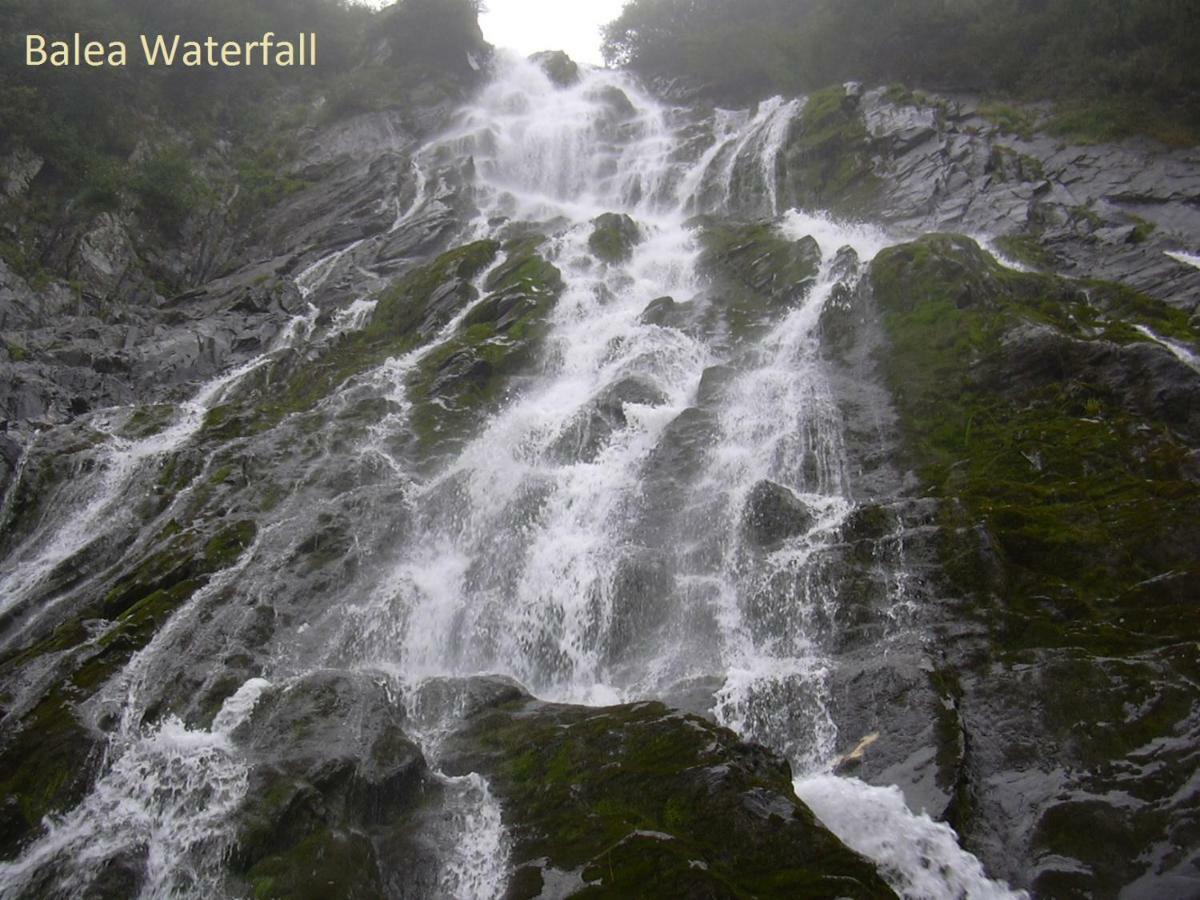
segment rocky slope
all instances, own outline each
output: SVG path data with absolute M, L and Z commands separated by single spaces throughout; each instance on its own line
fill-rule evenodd
M 1185 896 L 1195 893 L 1196 597 L 1200 516 L 1200 272 L 1176 255 L 1194 252 L 1200 168 L 1192 151 L 1066 146 L 983 119 L 975 103 L 842 86 L 744 119 L 653 105 L 630 84 L 593 85 L 558 58 L 545 59 L 553 82 L 520 65 L 489 89 L 463 47 L 458 91 L 495 89 L 504 95 L 455 113 L 454 91 L 306 130 L 290 171 L 299 187 L 249 224 L 210 211 L 171 239 L 113 212 L 45 236 L 49 266 L 40 278 L 0 262 L 0 888 L 6 896 L 892 896 L 916 883 L 887 858 L 868 863 L 816 820 L 790 786 L 793 773 L 832 768 L 875 785 L 899 785 L 913 810 L 950 823 L 993 875 L 1045 897 Z M 620 181 L 595 216 L 565 163 L 554 214 L 531 215 L 503 163 L 506 117 L 563 102 L 562 117 L 584 109 L 581 144 L 615 149 L 587 177 L 602 181 L 657 138 L 671 148 L 669 179 Z M 608 468 L 627 449 L 636 490 L 620 493 L 618 558 L 587 582 L 547 558 L 531 595 L 524 573 L 541 555 L 572 558 L 595 535 L 564 526 L 608 515 Z M 11 147 L 2 174 L 11 203 L 38 192 L 38 159 Z M 684 227 L 648 203 L 697 171 Z M 768 411 L 789 443 L 743 411 L 754 390 L 803 408 Z M 603 382 L 551 409 L 601 343 Z M 779 213 L 793 206 L 871 222 L 858 230 Z M 790 470 L 727 464 L 754 453 L 797 460 Z M 493 670 L 521 676 L 527 688 L 502 679 L 427 678 Z M 752 644 L 759 656 L 720 667 L 733 644 Z M 751 661 L 777 666 L 740 696 Z M 738 605 L 721 607 L 709 584 L 733 584 Z M 472 602 L 436 605 L 444 580 Z M 495 115 L 490 139 L 473 142 L 478 117 Z M 557 496 L 587 515 L 554 519 Z

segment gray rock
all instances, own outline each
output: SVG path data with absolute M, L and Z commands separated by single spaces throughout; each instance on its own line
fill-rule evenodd
M 806 532 L 814 522 L 814 516 L 807 506 L 790 490 L 773 482 L 764 480 L 756 483 L 748 494 L 742 516 L 743 533 L 755 546 L 771 549 L 789 538 Z
M 560 51 L 541 51 L 532 55 L 528 58 L 540 67 L 553 82 L 560 87 L 569 87 L 578 83 L 580 76 L 578 65 L 564 52 Z

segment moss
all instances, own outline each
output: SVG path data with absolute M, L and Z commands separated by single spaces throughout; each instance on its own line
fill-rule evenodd
M 1148 420 L 1113 392 L 1070 370 L 1034 379 L 1022 370 L 1030 361 L 1009 351 L 1003 341 L 1026 323 L 1048 325 L 1067 342 L 1100 339 L 1128 342 L 1138 338 L 1126 322 L 1147 322 L 1164 331 L 1190 329 L 1181 313 L 1122 287 L 1098 283 L 1077 284 L 1053 277 L 1005 271 L 966 238 L 931 236 L 880 253 L 870 271 L 890 342 L 884 367 L 903 418 L 910 459 L 932 492 L 954 502 L 943 504 L 947 541 L 943 562 L 960 587 L 986 597 L 995 587 L 979 554 L 994 553 L 1004 574 L 1004 612 L 1010 616 L 1001 641 L 1011 650 L 1046 644 L 1062 646 L 1080 642 L 1121 651 L 1200 631 L 1197 615 L 1180 609 L 1170 615 L 1136 608 L 1122 596 L 1166 571 L 1196 572 L 1196 524 L 1200 519 L 1200 489 L 1184 475 L 1189 450 L 1162 425 Z
M 324 900 L 330 896 L 330 886 L 336 886 L 338 895 L 346 897 L 379 897 L 385 894 L 370 840 L 366 836 L 331 830 L 310 836 L 287 854 L 268 857 L 257 864 L 248 874 L 256 900 L 272 900 L 276 898 L 296 898 L 300 900 Z
M 25 347 L 20 344 L 5 341 L 4 346 L 10 360 L 14 362 L 22 362 L 29 359 L 29 354 Z
M 1038 128 L 1040 115 L 1034 110 L 1025 108 L 1015 104 L 1001 101 L 991 101 L 979 105 L 979 115 L 996 126 L 1002 134 L 1014 134 L 1025 140 L 1030 140 Z
M 161 432 L 170 424 L 175 412 L 175 407 L 169 404 L 139 405 L 122 428 L 120 433 L 125 438 L 135 440 L 145 439 Z
M 431 450 L 461 441 L 489 409 L 493 408 L 513 376 L 531 366 L 546 334 L 546 316 L 563 289 L 560 272 L 533 250 L 541 240 L 536 237 L 513 243 L 507 259 L 490 274 L 485 286 L 489 293 L 464 319 L 457 333 L 424 358 L 409 382 L 409 394 L 414 404 L 412 416 L 414 435 L 423 457 Z
M 1036 235 L 1025 233 L 1002 235 L 994 239 L 994 243 L 1001 253 L 1015 261 L 1039 271 L 1053 270 L 1056 260 Z
M 599 710 L 517 702 L 481 715 L 455 743 L 463 765 L 483 771 L 503 801 L 515 843 L 513 862 L 580 871 L 588 886 L 579 896 L 677 897 L 685 887 L 707 896 L 892 897 L 869 865 L 821 827 L 792 794 L 788 766 L 764 750 L 740 743 L 734 734 L 699 718 L 673 713 L 655 702 Z M 540 880 L 528 875 L 521 881 L 532 897 L 540 890 Z
M 0 811 L 0 845 L 22 841 L 39 826 L 43 815 L 65 809 L 80 799 L 90 777 L 86 761 L 94 751 L 95 739 L 75 718 L 74 707 L 97 690 L 149 642 L 169 616 L 203 587 L 214 573 L 230 566 L 253 540 L 257 526 L 245 520 L 226 527 L 202 545 L 196 534 L 168 527 L 159 538 L 158 547 L 91 605 L 58 628 L 50 637 L 4 661 L 2 668 L 11 672 L 38 657 L 59 653 L 62 681 L 16 726 L 15 733 L 0 755 L 0 771 L 11 773 L 0 782 L 0 795 L 14 799 L 20 816 L 13 817 L 11 805 Z M 92 640 L 79 622 L 101 616 L 114 620 L 100 638 Z
M 495 241 L 479 241 L 444 253 L 431 264 L 412 271 L 380 294 L 370 322 L 361 330 L 343 336 L 315 360 L 296 353 L 284 354 L 276 364 L 263 367 L 245 379 L 238 397 L 207 412 L 203 428 L 209 436 L 226 439 L 254 434 L 271 428 L 287 416 L 306 413 L 353 376 L 420 345 L 478 293 L 471 282 L 495 257 L 500 247 Z
M 1150 238 L 1157 229 L 1157 224 L 1145 220 L 1135 216 L 1136 222 L 1129 236 L 1129 242 L 1135 244 L 1143 243 Z
M 825 209 L 839 215 L 854 217 L 868 214 L 876 205 L 880 182 L 874 172 L 872 163 L 873 143 L 854 98 L 847 95 L 844 87 L 837 85 L 812 93 L 795 123 L 784 152 L 784 183 L 791 202 L 798 207 Z
M 794 242 L 786 239 L 767 223 L 735 224 L 704 219 L 697 221 L 702 249 L 700 268 L 714 281 L 713 298 L 734 338 L 752 339 L 777 315 L 805 296 L 815 281 L 821 262 L 821 250 L 810 236 Z
M 0 806 L 0 854 L 7 859 L 14 858 L 22 844 L 41 827 L 44 817 L 71 807 L 82 798 L 89 782 L 89 761 L 97 749 L 95 740 L 73 714 L 73 696 L 64 688 L 53 691 L 24 717 L 22 729 L 7 741 L 0 756 L 0 796 L 5 800 Z
M 245 520 L 228 527 L 209 540 L 205 545 L 202 558 L 203 568 L 210 572 L 226 568 L 234 563 L 253 541 L 257 531 L 257 526 L 253 521 Z
M 637 225 L 627 214 L 606 213 L 593 220 L 593 229 L 588 241 L 589 249 L 600 259 L 609 263 L 618 263 L 630 258 L 633 248 L 641 239 L 641 232 Z
M 916 99 L 912 90 L 905 85 L 900 83 L 893 83 L 888 85 L 883 94 L 883 98 L 888 102 L 898 106 L 917 106 Z
M 998 181 L 1040 182 L 1046 179 L 1044 168 L 1040 160 L 1001 144 L 992 145 L 986 170 Z

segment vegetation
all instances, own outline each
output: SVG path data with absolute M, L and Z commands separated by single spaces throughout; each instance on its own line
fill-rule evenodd
M 418 106 L 449 97 L 462 88 L 466 54 L 483 48 L 475 0 L 403 0 L 381 11 L 355 0 L 21 0 L 0 1 L 0 156 L 18 148 L 34 152 L 43 162 L 28 200 L 12 201 L 10 219 L 25 222 L 38 213 L 51 234 L 62 223 L 107 211 L 135 211 L 144 223 L 176 237 L 188 217 L 212 205 L 218 197 L 236 197 L 233 220 L 246 220 L 305 184 L 287 173 L 302 126 L 386 106 Z M 320 51 L 316 67 L 257 66 L 202 68 L 147 66 L 136 42 L 140 33 L 253 41 L 269 30 L 281 36 L 317 31 Z M 123 40 L 130 49 L 126 67 L 26 67 L 24 35 L 32 32 L 67 41 L 77 31 L 86 40 Z M 36 276 L 46 253 L 35 238 L 0 242 L 0 255 L 21 274 Z
M 911 460 L 932 492 L 946 499 L 947 531 L 946 570 L 961 588 L 1003 598 L 1007 647 L 1084 646 L 1116 654 L 1200 633 L 1200 621 L 1178 594 L 1196 577 L 1200 490 L 1189 476 L 1190 450 L 1177 431 L 1188 427 L 1168 400 L 1146 401 L 1146 386 L 1135 376 L 1122 381 L 1123 358 L 1143 337 L 1132 325 L 1145 323 L 1157 333 L 1195 342 L 1200 336 L 1182 312 L 1115 285 L 1005 270 L 964 237 L 933 235 L 882 252 L 871 266 L 871 280 L 890 340 L 884 368 L 903 418 Z
M 656 702 L 597 709 L 515 700 L 479 714 L 463 732 L 451 738 L 451 770 L 482 771 L 504 803 L 514 840 L 512 861 L 516 868 L 506 896 L 517 898 L 541 897 L 548 870 L 575 872 L 582 881 L 581 897 L 734 897 L 883 898 L 895 896 L 869 864 L 819 825 L 812 813 L 794 799 L 789 767 L 782 759 L 701 718 L 674 712 Z
M 610 63 L 628 65 L 647 75 L 686 75 L 743 95 L 805 92 L 849 79 L 1059 100 L 1059 117 L 1050 125 L 1059 131 L 1111 138 L 1138 131 L 1154 133 L 1173 142 L 1193 141 L 1200 130 L 1200 74 L 1192 62 L 1200 56 L 1200 6 L 1173 0 L 896 0 L 884 4 L 875 0 L 632 0 L 605 32 L 604 56 Z

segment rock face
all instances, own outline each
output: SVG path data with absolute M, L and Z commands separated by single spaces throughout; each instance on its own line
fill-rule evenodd
M 554 83 L 561 87 L 568 87 L 578 83 L 580 75 L 578 66 L 564 51 L 543 51 L 534 54 L 530 57 L 531 61 L 537 63 Z
M 655 702 L 594 710 L 547 704 L 525 698 L 478 711 L 444 749 L 447 772 L 484 772 L 503 801 L 512 831 L 514 874 L 506 896 L 523 899 L 544 896 L 547 890 L 566 895 L 685 897 L 790 896 L 867 898 L 895 896 L 870 865 L 824 829 L 792 794 L 790 767 L 777 756 L 699 718 L 676 713 Z
M 795 125 L 788 145 L 783 188 L 792 202 L 809 209 L 828 209 L 881 221 L 910 234 L 941 231 L 995 235 L 997 248 L 1024 265 L 1072 276 L 1118 281 L 1194 314 L 1200 294 L 1200 270 L 1167 254 L 1174 251 L 1195 252 L 1194 237 L 1200 227 L 1194 201 L 1200 194 L 1200 161 L 1194 149 L 1166 150 L 1135 141 L 1117 146 L 1075 146 L 1050 136 L 1008 128 L 985 117 L 986 109 L 973 99 L 904 93 L 882 88 L 860 92 L 834 88 L 814 95 Z
M 404 716 L 382 684 L 365 676 L 319 671 L 260 698 L 248 720 L 237 728 L 233 737 L 251 762 L 248 791 L 237 815 L 233 869 L 246 878 L 255 897 L 317 896 L 334 886 L 344 896 L 422 896 L 436 885 L 437 862 L 433 849 L 420 843 L 413 821 L 422 809 L 435 805 L 440 795 L 419 748 L 404 734 Z
M 620 262 L 629 258 L 633 248 L 641 239 L 641 232 L 636 223 L 627 214 L 605 213 L 593 220 L 593 231 L 588 240 L 589 247 L 596 256 L 605 262 Z
M 805 532 L 814 522 L 813 514 L 797 496 L 783 486 L 764 480 L 755 485 L 747 498 L 743 519 L 743 526 L 753 543 L 761 547 L 767 548 L 780 543 L 787 538 Z
M 913 803 L 944 815 L 996 873 L 1031 886 L 1037 896 L 1101 896 L 1131 884 L 1134 897 L 1183 889 L 1195 856 L 1176 837 L 1191 821 L 1177 791 L 1184 769 L 1174 743 L 1196 740 L 1194 708 L 1179 690 L 1191 665 L 1169 647 L 1193 639 L 1200 484 L 1195 467 L 1193 410 L 1200 386 L 1198 372 L 1135 325 L 1194 344 L 1196 333 L 1185 313 L 1116 286 L 1078 283 L 1002 268 L 967 238 L 934 234 L 884 251 L 873 261 L 860 305 L 882 321 L 881 334 L 865 326 L 852 334 L 877 364 L 898 416 L 882 436 L 913 469 L 927 514 L 914 519 L 912 501 L 893 508 L 904 527 L 910 570 L 927 572 L 920 627 L 938 636 L 938 649 L 848 665 L 840 715 L 849 733 L 879 737 L 852 765 L 861 778 L 903 784 Z M 1113 851 L 1119 845 L 1155 846 L 1162 859 L 1151 874 Z M 896 699 L 865 718 L 854 698 L 865 691 Z M 847 527 L 862 537 L 880 529 L 865 512 Z M 1150 760 L 1178 776 L 1157 780 L 1147 770 Z M 1112 798 L 1132 788 L 1139 799 L 1131 808 Z M 1035 860 L 1024 873 L 1004 862 L 1016 858 Z
M 649 107 L 642 86 L 541 54 L 554 88 L 525 63 L 485 128 L 471 105 L 444 140 L 430 140 L 488 62 L 474 19 L 454 17 L 445 44 L 422 44 L 413 16 L 447 11 L 423 0 L 387 12 L 367 48 L 377 64 L 426 66 L 413 96 L 382 110 L 311 116 L 270 200 L 247 216 L 225 195 L 169 239 L 127 208 L 76 207 L 59 231 L 14 214 L 0 232 L 0 888 L 20 896 L 127 896 L 149 888 L 153 861 L 211 850 L 228 896 L 459 896 L 508 878 L 508 896 L 888 897 L 897 872 L 852 853 L 795 798 L 789 765 L 900 787 L 911 810 L 950 824 L 991 874 L 1045 897 L 1190 896 L 1196 893 L 1197 595 L 1200 579 L 1200 376 L 1196 270 L 1165 252 L 1195 249 L 1196 154 L 1131 146 L 1079 148 L 1000 130 L 973 102 L 843 86 L 741 112 Z M 187 746 L 217 746 L 246 778 L 225 839 L 163 848 L 168 803 L 130 813 L 156 827 L 91 855 L 54 849 L 103 795 L 114 757 L 169 727 Z M 569 166 L 585 146 L 605 192 L 556 207 L 540 182 L 518 196 L 531 157 Z M 529 113 L 531 83 L 545 104 L 592 105 L 569 142 L 522 130 L 514 161 L 501 158 L 502 125 Z M 28 202 L 50 177 L 38 155 L 3 149 L 0 208 Z M 541 702 L 509 678 L 425 678 L 430 673 L 511 671 L 542 696 L 585 695 L 594 707 Z M 638 199 L 697 180 L 676 221 Z M 660 123 L 674 129 L 669 150 L 626 173 L 619 151 L 660 145 Z M 264 687 L 252 713 L 227 731 L 227 706 L 247 684 Z M 961 232 L 989 234 L 1016 268 Z M 187 871 L 161 893 L 200 891 Z M 616 706 L 612 691 L 662 700 Z M 219 145 L 203 164 L 235 165 Z

